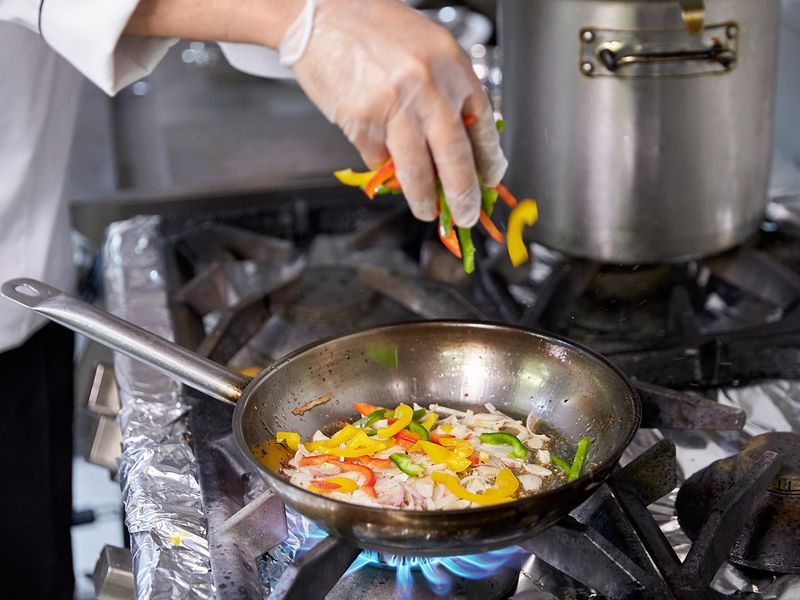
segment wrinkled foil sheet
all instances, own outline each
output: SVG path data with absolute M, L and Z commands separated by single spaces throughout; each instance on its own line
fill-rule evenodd
M 209 551 L 206 536 L 206 526 L 187 423 L 188 404 L 184 403 L 179 384 L 154 370 L 120 354 L 115 354 L 114 363 L 121 404 L 118 420 L 122 433 L 122 452 L 118 460 L 118 466 L 127 526 L 130 532 L 136 600 L 187 599 L 211 599 L 216 591 L 211 581 Z M 136 217 L 110 225 L 107 231 L 103 252 L 106 308 L 111 312 L 161 336 L 172 339 L 172 327 L 167 305 L 162 259 L 158 247 L 158 217 Z
M 631 459 L 659 440 L 665 437 L 675 442 L 679 485 L 693 474 L 715 461 L 738 453 L 751 437 L 774 431 L 799 431 L 800 425 L 800 382 L 781 380 L 772 380 L 749 386 L 719 389 L 716 399 L 721 403 L 744 410 L 748 420 L 742 432 L 692 431 L 679 432 L 647 429 L 640 430 L 622 459 Z M 730 562 L 725 562 L 710 586 L 724 595 L 751 593 L 766 600 L 792 600 L 800 597 L 800 578 L 796 575 L 772 575 L 765 573 L 759 578 L 752 569 L 745 572 Z M 678 488 L 649 507 L 660 527 L 681 561 L 685 559 L 691 547 L 691 541 L 680 527 L 675 508 Z
M 272 590 L 288 567 L 292 565 L 296 560 L 327 535 L 318 526 L 287 506 L 286 511 L 286 521 L 288 536 L 284 542 L 276 546 L 267 553 L 262 569 L 264 587 L 266 593 L 270 594 Z
M 118 464 L 132 548 L 137 600 L 169 598 L 212 598 L 214 594 L 199 486 L 195 474 L 195 460 L 187 439 L 186 410 L 178 385 L 162 375 L 118 354 L 114 362 L 122 405 L 120 416 L 123 451 Z M 623 463 L 633 458 L 665 436 L 676 443 L 680 482 L 714 461 L 737 453 L 750 437 L 771 431 L 800 431 L 800 382 L 771 381 L 747 387 L 722 389 L 718 394 L 719 402 L 743 409 L 749 418 L 743 432 L 674 432 L 645 429 L 639 432 L 623 458 Z M 139 217 L 110 226 L 104 250 L 106 299 L 110 311 L 168 338 L 172 337 L 160 256 L 156 246 L 158 218 Z M 712 587 L 725 594 L 750 592 L 766 599 L 800 598 L 800 576 L 774 576 L 756 580 L 728 562 L 717 574 Z M 287 510 L 290 539 L 268 552 L 267 560 L 260 563 L 263 582 L 275 583 L 287 566 L 318 540 L 310 522 Z M 677 489 L 649 507 L 681 561 L 692 545 L 681 529 L 674 511 Z

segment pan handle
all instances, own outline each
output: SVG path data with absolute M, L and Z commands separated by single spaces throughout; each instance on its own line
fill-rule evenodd
M 20 278 L 5 282 L 2 286 L 2 295 L 18 304 L 88 337 L 110 348 L 156 368 L 191 387 L 230 404 L 235 404 L 250 379 L 182 347 L 66 293 L 34 279 Z

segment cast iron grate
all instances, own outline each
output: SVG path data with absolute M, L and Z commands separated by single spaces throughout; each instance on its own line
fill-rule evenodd
M 579 261 L 555 261 L 548 276 L 537 283 L 508 276 L 493 257 L 484 256 L 473 279 L 441 277 L 454 263 L 425 250 L 431 232 L 392 205 L 367 208 L 351 199 L 334 203 L 335 194 L 317 191 L 307 197 L 295 193 L 258 209 L 164 219 L 163 230 L 177 340 L 221 362 L 229 363 L 267 321 L 280 315 L 289 291 L 302 287 L 302 275 L 308 268 L 307 249 L 329 234 L 324 250 L 330 260 L 321 270 L 333 265 L 367 287 L 398 314 L 432 317 L 489 318 L 571 334 L 607 354 L 633 378 L 643 401 L 643 427 L 682 429 L 742 429 L 745 413 L 709 400 L 701 394 L 667 387 L 700 388 L 770 376 L 797 375 L 800 364 L 799 240 L 768 233 L 747 247 L 715 259 L 683 265 L 632 270 L 610 269 Z M 531 541 L 526 548 L 573 579 L 611 598 L 635 598 L 656 589 L 666 598 L 717 597 L 707 586 L 731 547 L 720 525 L 703 532 L 690 559 L 681 564 L 646 509 L 648 504 L 674 488 L 674 448 L 663 442 L 618 473 L 570 518 Z M 200 401 L 191 415 L 205 505 L 231 508 L 241 504 L 219 480 L 221 470 L 209 448 L 228 428 L 228 409 Z M 318 592 L 348 568 L 360 551 L 330 539 L 315 553 L 292 569 L 315 577 L 286 576 L 275 597 L 323 597 L 295 595 L 313 580 Z M 749 494 L 768 480 L 773 466 L 767 455 L 738 485 L 718 519 L 723 525 L 749 514 Z M 215 539 L 215 525 L 209 524 L 213 571 L 247 579 L 253 575 L 252 561 Z M 627 313 L 649 303 L 647 321 L 629 319 Z M 547 539 L 575 551 L 549 555 Z M 240 276 L 255 271 L 258 284 L 249 289 Z M 572 310 L 588 310 L 590 315 L 577 325 Z M 520 302 L 526 287 L 535 291 L 535 302 Z M 414 264 L 429 262 L 420 269 L 408 269 L 404 256 Z M 602 313 L 599 322 L 590 312 L 599 307 Z

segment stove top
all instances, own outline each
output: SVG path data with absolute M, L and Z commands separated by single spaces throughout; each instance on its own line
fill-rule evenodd
M 294 349 L 321 338 L 377 324 L 421 318 L 489 319 L 542 329 L 576 339 L 604 353 L 632 378 L 643 400 L 643 427 L 623 459 L 624 467 L 567 518 L 521 546 L 481 555 L 425 560 L 414 557 L 378 556 L 329 537 L 303 518 L 285 510 L 256 475 L 248 471 L 230 440 L 230 409 L 190 392 L 190 426 L 208 529 L 211 576 L 220 598 L 509 598 L 704 598 L 735 592 L 782 598 L 800 585 L 789 566 L 739 561 L 753 545 L 738 538 L 744 522 L 756 537 L 771 528 L 762 499 L 774 496 L 792 455 L 782 444 L 758 444 L 756 434 L 800 426 L 797 388 L 791 381 L 800 377 L 800 237 L 767 224 L 757 239 L 724 255 L 686 264 L 623 268 L 572 260 L 536 245 L 527 269 L 511 270 L 498 248 L 480 245 L 475 276 L 465 277 L 458 262 L 434 242 L 433 227 L 415 221 L 395 200 L 368 204 L 339 190 L 313 190 L 256 210 L 162 217 L 158 231 L 176 340 L 220 362 L 239 368 L 262 368 Z M 782 518 L 798 527 L 799 514 L 788 510 Z M 712 463 L 709 476 L 692 474 Z M 706 500 L 696 503 L 690 489 Z M 739 459 L 731 457 L 748 444 Z

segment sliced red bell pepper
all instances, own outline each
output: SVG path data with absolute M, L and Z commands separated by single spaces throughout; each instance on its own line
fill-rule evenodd
M 498 193 L 500 197 L 509 207 L 514 208 L 517 206 L 518 202 L 514 195 L 502 184 L 498 184 L 494 187 Z
M 396 443 L 400 446 L 407 450 L 409 450 L 418 442 L 412 442 L 405 439 L 399 439 L 395 438 Z
M 445 234 L 443 225 L 440 223 L 438 227 L 439 237 L 444 246 L 455 256 L 460 259 L 462 258 L 462 253 L 455 227 L 450 227 L 449 234 Z
M 334 482 L 323 480 L 313 480 L 309 483 L 314 487 L 325 490 L 335 490 L 341 487 L 340 485 Z
M 396 191 L 401 191 L 401 186 L 399 182 L 395 176 L 386 181 L 384 185 L 391 190 Z
M 463 117 L 463 122 L 466 127 L 470 126 L 474 124 L 478 121 L 478 119 L 476 115 L 467 115 Z
M 401 440 L 409 442 L 413 444 L 422 439 L 417 435 L 408 430 L 403 429 L 394 435 L 395 440 Z
M 349 459 L 341 460 L 337 457 L 329 454 L 305 457 L 300 460 L 300 466 L 317 465 L 327 463 L 333 464 L 343 470 L 348 471 L 356 472 L 365 476 L 366 482 L 360 486 L 369 496 L 376 497 L 376 493 L 374 489 L 374 485 L 377 480 L 375 473 L 369 467 L 356 463 L 355 460 Z
M 333 455 L 329 454 L 323 454 L 321 455 L 313 456 L 309 456 L 303 457 L 300 461 L 300 466 L 319 465 L 333 460 L 337 462 L 340 462 L 339 458 Z
M 366 403 L 356 403 L 352 406 L 363 416 L 368 416 L 374 412 L 380 410 L 384 410 L 380 407 L 376 406 Z
M 335 460 L 335 464 L 343 470 L 354 472 L 364 475 L 365 481 L 361 486 L 362 490 L 373 498 L 377 497 L 377 496 L 374 486 L 377 480 L 376 474 L 369 467 L 346 460 L 344 462 Z
M 441 444 L 439 440 L 442 438 L 451 438 L 456 437 L 450 434 L 439 434 L 431 433 L 429 442 L 430 441 L 437 444 Z
M 374 199 L 376 189 L 380 186 L 384 184 L 395 176 L 395 166 L 392 159 L 390 157 L 377 171 L 375 175 L 367 184 L 364 190 L 368 198 Z
M 354 461 L 369 467 L 373 467 L 386 468 L 392 466 L 392 462 L 389 458 L 384 459 L 367 456 L 364 456 L 353 459 Z
M 480 211 L 480 222 L 486 230 L 489 235 L 497 242 L 500 244 L 504 244 L 504 238 L 503 234 L 499 231 L 492 221 L 488 214 L 482 209 Z

